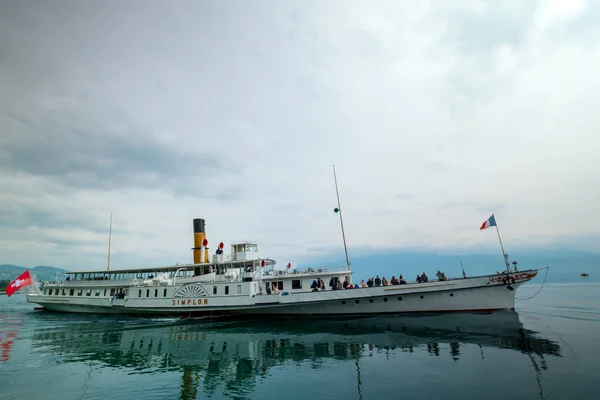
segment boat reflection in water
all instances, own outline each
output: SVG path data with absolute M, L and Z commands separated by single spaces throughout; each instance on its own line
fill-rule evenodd
M 87 320 L 83 324 L 80 318 L 69 323 L 67 318 L 62 326 L 35 330 L 32 342 L 33 351 L 40 353 L 61 353 L 67 362 L 98 361 L 109 367 L 129 368 L 130 374 L 158 371 L 182 371 L 181 399 L 194 399 L 203 391 L 208 395 L 225 386 L 231 393 L 239 389 L 247 394 L 253 391 L 257 383 L 257 377 L 268 375 L 270 369 L 292 362 L 309 362 L 311 368 L 318 368 L 328 361 L 356 363 L 359 398 L 361 396 L 359 359 L 379 351 L 411 352 L 426 351 L 435 356 L 452 358 L 457 362 L 461 356 L 461 346 L 468 345 L 517 351 L 529 356 L 538 376 L 545 367 L 545 356 L 561 356 L 558 343 L 538 337 L 536 333 L 523 328 L 516 311 L 502 311 L 489 314 L 454 314 L 419 316 L 399 316 L 344 319 L 305 319 L 301 320 L 193 321 L 122 319 Z

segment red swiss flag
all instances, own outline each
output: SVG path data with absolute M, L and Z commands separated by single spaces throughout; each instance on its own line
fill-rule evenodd
M 26 271 L 9 284 L 5 289 L 6 295 L 9 297 L 15 292 L 23 287 L 28 286 L 33 284 L 30 274 L 28 269 Z

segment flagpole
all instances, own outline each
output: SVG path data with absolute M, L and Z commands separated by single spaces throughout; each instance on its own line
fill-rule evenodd
M 505 262 L 505 267 L 506 265 L 507 272 L 510 272 L 509 263 L 508 263 L 505 251 L 503 247 L 503 245 L 499 231 L 497 223 L 495 220 L 495 216 L 494 218 L 495 225 L 497 232 L 498 236 L 501 247 L 503 258 Z M 494 214 L 491 215 L 494 216 Z
M 111 212 L 110 217 L 109 233 L 108 250 L 108 257 L 107 270 L 110 270 L 110 263 L 111 247 L 111 243 L 112 225 L 112 214 Z
M 32 278 L 33 285 L 36 291 L 37 296 L 38 295 L 40 294 L 39 291 L 38 285 L 35 279 Z
M 337 200 L 338 204 L 338 209 L 340 216 L 340 221 L 342 234 L 345 253 L 347 268 L 348 271 L 350 271 L 350 266 L 345 236 L 343 224 L 342 213 L 341 208 L 338 188 L 336 174 L 335 170 L 335 166 L 333 164 L 333 172 L 336 191 Z

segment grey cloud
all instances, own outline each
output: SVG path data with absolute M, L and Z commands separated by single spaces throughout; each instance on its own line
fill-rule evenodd
M 183 193 L 191 191 L 198 195 L 215 193 L 207 190 L 198 191 L 193 188 L 203 186 L 190 184 L 201 178 L 206 179 L 225 173 L 236 173 L 241 171 L 232 163 L 224 160 L 215 154 L 177 150 L 153 138 L 138 127 L 122 118 L 105 116 L 125 133 L 110 133 L 111 127 L 108 123 L 97 125 L 69 121 L 68 113 L 63 121 L 40 111 L 38 116 L 26 116 L 16 113 L 4 114 L 17 124 L 13 132 L 0 136 L 0 167 L 4 172 L 23 173 L 50 178 L 72 188 L 117 189 L 128 187 L 164 188 Z
M 474 209 L 478 212 L 485 213 L 485 212 L 489 212 L 494 213 L 502 210 L 506 208 L 506 204 L 505 203 L 495 202 L 491 202 L 493 203 L 485 204 L 480 204 Z
M 399 208 L 395 209 L 387 208 L 380 209 L 376 208 L 375 210 L 371 211 L 367 214 L 371 217 L 388 217 L 401 216 L 404 211 L 403 210 Z
M 40 208 L 36 208 L 31 206 L 23 207 L 11 206 L 0 210 L 0 224 L 5 228 L 12 228 L 25 229 L 34 227 L 55 228 L 73 228 L 85 226 L 87 228 L 93 227 L 84 223 L 90 219 L 80 215 L 76 215 L 70 210 L 65 210 L 65 212 L 59 214 L 49 210 L 44 210 Z
M 477 203 L 469 201 L 448 201 L 444 202 L 441 202 L 437 207 L 438 210 L 444 210 L 458 208 L 472 208 L 477 207 Z
M 539 35 L 530 1 L 440 3 L 433 9 L 425 4 L 307 3 L 273 2 L 265 7 L 241 1 L 234 8 L 218 2 L 145 2 L 145 6 L 113 0 L 94 2 L 32 0 L 0 4 L 0 187 L 0 222 L 3 257 L 34 257 L 27 249 L 54 234 L 50 249 L 68 245 L 70 255 L 56 251 L 56 260 L 86 259 L 90 245 L 58 244 L 79 235 L 103 248 L 110 211 L 135 230 L 121 244 L 122 252 L 131 251 L 133 264 L 147 256 L 133 253 L 153 238 L 153 258 L 161 248 L 167 260 L 182 247 L 171 238 L 178 229 L 188 229 L 187 216 L 200 211 L 210 219 L 221 218 L 218 236 L 263 232 L 259 243 L 294 244 L 260 248 L 288 256 L 305 253 L 308 244 L 342 249 L 329 163 L 339 165 L 340 193 L 351 243 L 377 242 L 377 247 L 426 243 L 445 246 L 446 239 L 431 231 L 423 233 L 423 216 L 459 221 L 450 242 L 481 241 L 480 237 L 460 234 L 462 221 L 469 221 L 468 232 L 477 231 L 478 225 L 503 204 L 484 204 L 493 186 L 510 209 L 515 231 L 530 232 L 588 232 L 593 229 L 597 194 L 588 185 L 598 176 L 594 164 L 596 114 L 584 112 L 593 106 L 595 51 L 566 36 L 554 45 L 554 38 L 574 22 L 558 23 Z M 544 125 L 554 125 L 573 139 L 548 136 Z M 512 162 L 524 154 L 534 170 Z M 528 36 L 538 35 L 543 48 L 526 43 Z M 146 223 L 151 214 L 164 229 Z M 388 185 L 373 183 L 373 173 Z M 558 206 L 565 212 L 545 216 Z M 395 205 L 400 209 L 398 217 L 390 218 Z M 224 202 L 242 198 L 233 208 Z M 183 228 L 170 228 L 181 217 Z M 552 84 L 560 74 L 563 85 Z
M 581 14 L 568 25 L 565 30 L 567 34 L 580 40 L 586 42 L 595 42 L 600 34 L 600 25 L 598 22 L 600 19 L 600 3 L 596 1 L 590 1 L 586 3 L 586 12 Z
M 0 225 L 4 231 L 13 229 L 17 230 L 38 229 L 58 229 L 63 231 L 67 231 L 77 229 L 103 235 L 108 235 L 109 225 L 109 216 L 96 213 L 89 211 L 83 211 L 70 207 L 67 205 L 61 208 L 30 205 L 3 205 L 0 197 L 0 205 L 2 205 L 0 212 Z M 113 233 L 117 234 L 121 233 L 126 234 L 132 233 L 126 228 L 117 226 L 113 226 Z M 53 236 L 44 231 L 39 231 L 37 235 L 44 235 L 50 242 Z M 74 239 L 74 243 L 81 242 L 82 238 Z
M 441 202 L 437 207 L 438 210 L 445 210 L 459 208 L 466 208 L 474 210 L 479 213 L 492 213 L 497 212 L 502 210 L 506 207 L 506 203 L 495 202 L 482 204 L 482 203 L 465 200 L 460 200 L 458 201 L 451 201 Z
M 394 199 L 399 200 L 410 200 L 415 198 L 417 196 L 411 193 L 402 192 L 394 195 Z
M 459 50 L 465 54 L 474 54 L 491 53 L 496 47 L 504 44 L 518 46 L 523 43 L 526 39 L 533 16 L 538 6 L 535 2 L 512 1 L 508 2 L 491 2 L 484 2 L 483 12 L 468 11 L 456 12 L 450 20 L 454 29 L 446 39 L 457 45 Z
M 423 167 L 434 172 L 445 171 L 448 167 L 448 165 L 444 163 L 438 162 L 427 162 Z

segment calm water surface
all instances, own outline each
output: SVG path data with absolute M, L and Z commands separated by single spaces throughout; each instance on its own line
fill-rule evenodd
M 488 315 L 461 314 L 419 317 L 383 317 L 360 319 L 315 319 L 298 321 L 209 322 L 183 322 L 173 319 L 145 319 L 108 316 L 85 316 L 35 312 L 22 295 L 0 296 L 0 399 L 202 399 L 257 399 L 274 398 L 297 399 L 454 399 L 600 399 L 600 383 L 595 372 L 600 366 L 600 347 L 597 340 L 600 329 L 600 283 L 587 284 L 548 284 L 532 300 L 517 300 L 517 312 L 501 312 Z M 539 287 L 531 285 L 518 289 L 517 298 L 533 296 Z

